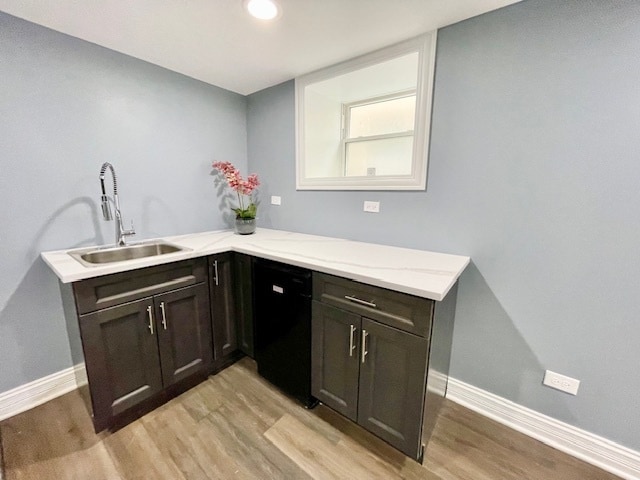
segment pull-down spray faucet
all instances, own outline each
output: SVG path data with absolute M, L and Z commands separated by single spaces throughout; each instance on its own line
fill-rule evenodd
M 113 216 L 111 210 L 108 197 L 106 194 L 105 185 L 104 183 L 106 170 L 110 169 L 113 181 L 113 202 L 115 210 L 115 215 L 116 219 L 115 226 L 115 236 L 116 246 L 125 246 L 125 237 L 135 234 L 133 223 L 133 220 L 131 223 L 131 229 L 125 230 L 122 223 L 122 217 L 120 209 L 117 187 L 117 178 L 114 168 L 109 162 L 105 162 L 101 167 L 99 176 L 101 184 L 101 205 L 104 219 L 107 221 L 113 220 Z

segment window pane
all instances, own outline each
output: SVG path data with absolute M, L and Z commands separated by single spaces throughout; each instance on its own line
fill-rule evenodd
M 349 128 L 349 138 L 353 138 L 376 135 L 412 131 L 414 127 L 414 123 L 416 96 L 412 95 L 406 97 L 394 98 L 378 102 L 350 107 Z
M 413 136 L 398 137 L 356 142 L 350 142 L 346 144 L 346 155 L 345 176 L 374 176 L 397 175 L 410 175 L 412 164 Z

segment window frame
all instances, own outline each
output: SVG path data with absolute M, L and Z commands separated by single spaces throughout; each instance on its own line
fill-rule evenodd
M 399 132 L 353 137 L 350 136 L 351 118 L 351 109 L 363 106 L 382 103 L 388 101 L 411 97 L 415 97 L 414 116 L 414 127 L 416 123 L 417 89 L 408 90 L 372 97 L 342 104 L 341 149 L 341 167 L 344 178 L 357 178 L 357 176 L 347 176 L 347 165 L 348 161 L 347 154 L 349 144 L 356 143 L 372 142 L 377 140 L 398 138 L 405 137 L 414 137 L 415 129 L 407 130 Z M 365 176 L 371 177 L 369 174 Z
M 295 78 L 295 162 L 296 190 L 426 190 L 433 88 L 434 83 L 437 31 L 432 31 L 412 39 L 302 76 Z M 315 157 L 308 154 L 305 149 L 316 140 L 311 138 L 312 130 L 307 131 L 306 115 L 311 115 L 311 108 L 306 105 L 307 90 L 312 91 L 315 85 L 335 80 L 344 75 L 359 72 L 365 69 L 389 62 L 412 53 L 418 53 L 416 88 L 416 107 L 411 175 L 355 176 L 351 177 L 337 176 L 316 177 L 307 174 L 315 163 Z M 341 152 L 340 110 L 337 111 L 337 127 L 335 131 L 335 146 L 337 157 L 336 171 L 340 172 L 343 167 L 340 160 Z M 322 161 L 323 156 L 317 159 Z

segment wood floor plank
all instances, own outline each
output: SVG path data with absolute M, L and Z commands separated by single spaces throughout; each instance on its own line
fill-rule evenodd
M 151 413 L 155 415 L 147 415 L 140 420 L 164 458 L 170 458 L 186 479 L 195 480 L 210 480 L 211 478 L 200 463 L 191 446 L 193 438 L 193 433 L 198 423 L 183 404 L 177 401 Z
M 236 363 L 233 369 L 228 369 L 223 372 L 228 376 L 230 382 L 235 385 L 242 385 L 241 398 L 247 399 L 252 404 L 260 407 L 258 410 L 261 414 L 268 410 L 272 419 L 270 426 L 283 415 L 288 413 L 308 425 L 314 425 L 312 427 L 335 444 L 343 437 L 329 422 L 318 422 L 318 409 L 310 410 L 302 407 L 299 402 L 285 395 L 263 378 L 258 375 L 255 362 L 245 360 Z
M 138 421 L 130 424 L 105 438 L 104 444 L 115 463 L 122 480 L 140 480 L 153 478 L 159 480 L 187 480 L 171 457 L 163 455 L 151 436 L 145 428 L 142 422 Z
M 94 433 L 86 407 L 80 393 L 76 391 L 24 413 L 10 418 L 2 422 L 2 433 L 6 480 L 59 478 L 70 479 L 121 479 L 118 472 L 100 437 Z
M 223 405 L 225 401 L 223 394 L 210 380 L 204 382 L 190 390 L 188 394 L 180 397 L 182 405 L 195 421 L 199 421 L 206 417 L 211 412 Z
M 287 409 L 295 408 L 294 404 L 289 403 L 287 399 L 280 398 L 280 402 L 269 401 L 271 400 L 266 392 L 267 390 L 264 385 L 256 384 L 256 382 L 234 374 L 225 370 L 218 375 L 213 381 L 214 387 L 224 392 L 225 396 L 225 406 L 231 402 L 242 408 L 249 410 L 253 409 L 256 420 L 256 428 L 260 428 L 262 433 L 280 418 Z
M 18 469 L 14 468 L 7 469 L 6 480 L 14 480 L 56 479 L 75 480 L 98 479 L 111 480 L 118 480 L 122 478 L 113 464 L 109 455 L 101 445 L 95 445 L 82 452 L 71 452 L 63 457 L 53 457 L 30 463 Z
M 311 430 L 306 428 L 301 422 L 289 415 L 284 415 L 276 424 L 265 433 L 266 437 L 277 447 L 313 478 L 318 480 L 333 479 L 373 478 L 370 471 L 353 464 L 344 458 L 343 452 L 339 452 L 337 445 Z
M 271 448 L 271 453 L 276 453 L 275 449 L 266 443 L 262 435 L 257 435 L 249 429 L 243 428 L 241 419 L 225 406 L 207 418 L 213 424 L 222 437 L 233 441 L 227 442 L 227 450 L 234 458 L 241 459 L 244 467 L 260 478 L 276 479 L 297 478 L 308 478 L 291 460 L 282 455 L 269 455 L 265 445 Z
M 579 460 L 564 454 L 538 441 L 449 401 L 445 401 L 444 406 L 427 451 L 425 466 L 445 479 L 519 480 L 524 479 L 547 480 L 613 480 L 619 477 L 585 464 Z
M 442 480 L 439 476 L 427 470 L 415 461 L 409 458 L 369 432 L 359 428 L 345 435 L 338 445 L 343 451 L 348 452 L 350 457 L 355 461 L 368 466 L 373 470 L 382 474 L 381 478 L 401 478 L 409 480 Z
M 349 442 L 356 443 L 364 450 L 378 457 L 382 458 L 388 463 L 393 466 L 395 470 L 400 471 L 407 462 L 417 463 L 409 459 L 404 454 L 392 447 L 387 443 L 364 429 L 353 422 L 327 407 L 321 405 L 312 412 L 321 420 L 323 424 L 333 426 L 339 433 L 339 441 L 343 443 L 347 438 Z
M 260 409 L 259 405 L 254 405 L 252 409 L 246 410 L 233 404 L 227 404 L 224 408 L 220 410 L 220 414 L 227 414 L 229 418 L 233 419 L 232 423 L 235 428 L 246 435 L 245 442 L 251 445 L 256 453 L 263 462 L 267 462 L 275 468 L 281 473 L 280 477 L 289 479 L 292 478 L 303 480 L 311 479 L 291 458 L 287 456 L 277 448 L 268 440 L 264 434 L 266 430 L 256 429 L 256 412 Z
M 243 458 L 235 456 L 236 448 L 228 439 L 221 435 L 215 424 L 212 424 L 207 417 L 196 429 L 195 436 L 196 441 L 191 445 L 194 451 L 202 465 L 206 465 L 207 470 L 212 479 L 260 479 L 257 473 L 251 471 L 244 463 Z
M 445 402 L 422 465 L 408 458 L 356 424 L 323 405 L 309 411 L 258 376 L 255 362 L 246 358 L 115 433 L 94 434 L 86 404 L 78 391 L 65 395 L 32 410 L 0 422 L 0 455 L 5 459 L 5 480 L 106 479 L 110 480 L 153 479 L 187 480 L 268 479 L 299 480 L 326 479 L 485 480 L 613 480 L 617 477 L 578 460 L 449 401 Z

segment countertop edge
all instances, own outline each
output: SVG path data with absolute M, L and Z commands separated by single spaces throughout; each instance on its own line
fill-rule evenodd
M 223 230 L 159 238 L 154 240 L 161 240 L 191 249 L 184 251 L 95 267 L 84 267 L 67 253 L 80 248 L 41 252 L 41 258 L 63 283 L 70 283 L 96 277 L 191 259 L 231 251 L 311 269 L 323 273 L 339 276 L 364 283 L 438 301 L 443 300 L 470 262 L 471 257 L 353 241 L 344 239 L 268 229 L 259 229 L 266 237 L 235 235 L 232 231 Z M 337 260 L 327 259 L 326 264 L 334 263 L 339 266 L 322 264 L 322 260 L 312 256 L 261 250 L 268 250 L 264 244 L 275 241 L 291 241 L 302 242 L 307 241 L 327 243 L 332 242 L 340 242 L 340 246 L 382 249 L 404 255 L 417 254 L 423 256 L 433 256 L 435 260 L 449 262 L 450 269 L 443 272 L 434 271 L 439 274 L 440 288 L 430 290 L 412 284 L 413 282 L 400 282 L 385 278 L 382 270 L 377 270 L 378 275 L 368 275 L 356 270 L 361 270 L 358 265 L 352 267 Z M 209 240 L 203 245 L 197 245 L 198 240 Z M 375 265 L 369 268 L 375 272 Z

